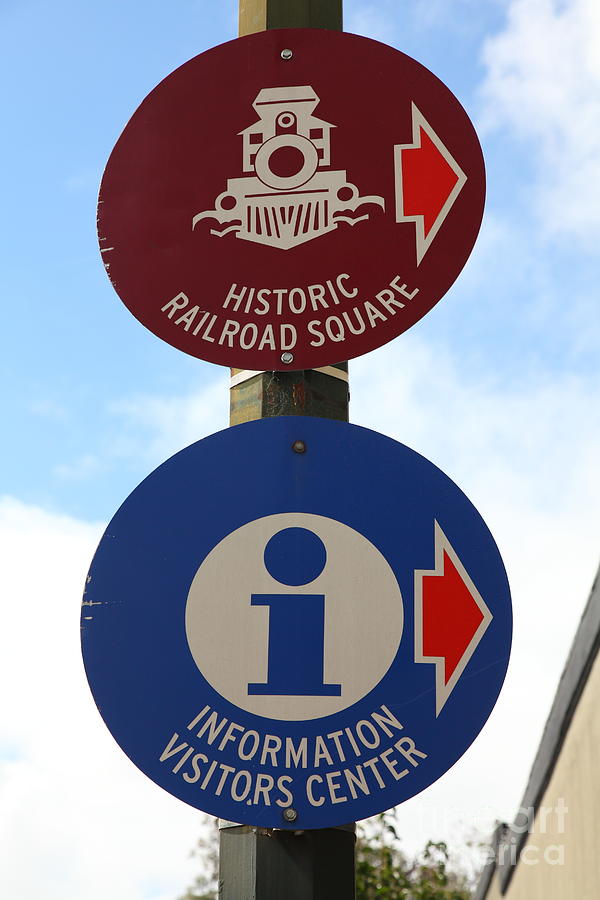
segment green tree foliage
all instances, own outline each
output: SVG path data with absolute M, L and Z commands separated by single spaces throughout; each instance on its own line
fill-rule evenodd
M 356 851 L 356 900 L 469 900 L 471 894 L 467 878 L 451 860 L 446 843 L 429 841 L 422 852 L 415 859 L 409 859 L 400 848 L 400 839 L 397 832 L 394 810 L 392 810 L 358 824 Z M 205 836 L 201 838 L 194 852 L 200 863 L 201 870 L 194 883 L 179 900 L 217 900 L 218 864 L 218 833 L 215 825 L 210 825 L 207 817 Z
M 218 892 L 218 861 L 219 839 L 217 824 L 217 820 L 205 815 L 203 825 L 203 835 L 199 840 L 192 854 L 199 862 L 200 870 L 193 883 L 179 900 L 217 900 Z
M 417 858 L 409 860 L 400 848 L 400 841 L 396 828 L 393 809 L 359 825 L 357 831 L 356 862 L 356 900 L 469 900 L 471 895 L 466 877 L 456 867 L 450 865 L 449 852 L 446 843 L 429 841 Z

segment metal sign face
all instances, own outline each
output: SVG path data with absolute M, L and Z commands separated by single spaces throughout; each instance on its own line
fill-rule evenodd
M 427 460 L 397 442 L 365 429 L 325 419 L 292 417 L 261 420 L 228 429 L 188 447 L 163 464 L 132 493 L 109 524 L 91 566 L 82 607 L 82 643 L 87 674 L 97 705 L 115 738 L 136 765 L 160 786 L 193 806 L 228 820 L 268 827 L 323 828 L 374 815 L 413 796 L 439 778 L 466 750 L 488 718 L 503 682 L 511 647 L 511 605 L 506 575 L 495 543 L 479 514 L 453 482 Z M 304 453 L 293 450 L 296 441 L 304 442 Z
M 485 191 L 484 164 L 476 133 L 457 99 L 431 72 L 403 53 L 370 39 L 328 30 L 289 29 L 263 32 L 215 47 L 181 66 L 154 89 L 136 111 L 113 150 L 102 181 L 98 211 L 100 249 L 110 278 L 120 297 L 139 320 L 162 339 L 191 355 L 223 365 L 255 370 L 315 368 L 356 357 L 388 342 L 419 320 L 450 288 L 469 256 L 481 223 Z

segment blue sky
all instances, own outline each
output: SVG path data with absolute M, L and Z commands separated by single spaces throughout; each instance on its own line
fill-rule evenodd
M 34 873 L 23 874 L 25 859 L 39 858 L 50 868 L 49 900 L 111 895 L 116 900 L 165 900 L 183 889 L 191 870 L 187 854 L 198 828 L 198 815 L 145 781 L 112 745 L 95 713 L 78 659 L 77 624 L 81 584 L 103 526 L 137 482 L 174 451 L 228 424 L 228 372 L 185 356 L 148 333 L 121 304 L 104 273 L 95 238 L 96 194 L 105 162 L 126 120 L 153 86 L 186 59 L 235 35 L 237 2 L 83 3 L 2 0 L 0 8 L 2 142 L 0 146 L 2 198 L 0 287 L 5 311 L 0 360 L 4 438 L 0 451 L 0 577 L 4 624 L 0 668 L 8 712 L 0 726 L 0 834 L 14 861 L 0 877 L 0 894 L 18 900 L 39 896 Z M 355 0 L 345 3 L 346 29 L 385 41 L 422 61 L 454 91 L 477 126 L 487 163 L 488 199 L 482 232 L 469 263 L 449 294 L 411 332 L 351 365 L 352 421 L 389 434 L 427 456 L 457 481 L 483 513 L 505 556 L 516 608 L 515 649 L 507 686 L 494 716 L 475 746 L 440 784 L 405 807 L 407 834 L 418 820 L 423 837 L 464 829 L 513 815 L 557 680 L 598 563 L 597 506 L 600 493 L 598 246 L 600 223 L 600 11 L 587 0 Z M 112 868 L 110 877 L 77 829 L 84 826 Z M 119 862 L 123 842 L 129 842 L 129 861 Z

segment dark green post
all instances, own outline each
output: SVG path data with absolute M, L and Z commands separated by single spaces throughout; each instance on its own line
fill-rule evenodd
M 263 829 L 220 821 L 219 900 L 355 900 L 354 858 L 355 828 L 353 824 L 338 828 L 294 832 L 274 829 Z M 347 363 L 343 362 L 316 370 L 253 373 L 237 369 L 231 369 L 230 408 L 230 424 L 279 415 L 311 415 L 347 421 L 349 396 Z M 342 30 L 342 0 L 239 0 L 239 36 L 273 28 L 306 27 Z

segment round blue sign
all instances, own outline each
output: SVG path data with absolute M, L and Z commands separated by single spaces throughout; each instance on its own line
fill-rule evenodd
M 401 444 L 367 429 L 325 419 L 292 417 L 259 420 L 217 433 L 176 454 L 142 482 L 116 513 L 99 545 L 88 576 L 82 611 L 82 644 L 87 675 L 96 703 L 114 737 L 133 762 L 158 785 L 196 808 L 227 820 L 259 826 L 301 829 L 330 827 L 376 814 L 414 796 L 440 777 L 465 752 L 489 716 L 501 687 L 509 660 L 512 620 L 509 589 L 500 554 L 482 518 L 457 486 L 429 461 Z

